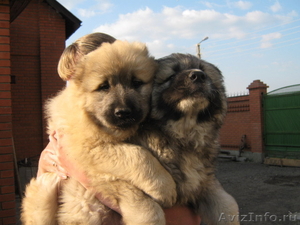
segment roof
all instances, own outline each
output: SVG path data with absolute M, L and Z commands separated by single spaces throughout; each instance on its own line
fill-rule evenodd
M 32 0 L 19 0 L 21 1 L 16 0 L 12 0 L 8 3 L 10 3 L 10 22 L 13 22 L 26 7 L 29 3 Z
M 78 18 L 65 8 L 65 7 L 55 0 L 44 0 L 44 2 L 45 2 L 50 6 L 65 19 L 66 23 L 65 28 L 66 35 L 66 39 L 68 39 L 81 25 L 82 21 L 78 19 Z M 13 22 L 23 10 L 24 10 L 31 0 L 11 0 L 10 3 L 10 22 Z
M 268 92 L 268 95 L 286 94 L 297 93 L 295 92 L 300 92 L 300 84 L 295 84 L 297 85 L 292 85 L 284 87 L 274 90 L 270 92 Z
M 65 7 L 55 0 L 43 0 L 47 3 L 59 13 L 66 21 L 66 39 L 68 39 L 81 25 L 81 23 L 82 21 L 78 19 L 78 18 L 65 8 Z

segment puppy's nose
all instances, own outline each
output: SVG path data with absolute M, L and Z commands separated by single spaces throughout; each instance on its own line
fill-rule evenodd
M 130 117 L 132 112 L 130 108 L 116 108 L 115 111 L 115 116 L 121 119 L 125 119 L 129 117 Z
M 190 80 L 193 82 L 197 82 L 196 81 L 200 82 L 204 82 L 207 77 L 207 75 L 202 71 L 197 70 L 199 71 L 194 71 L 190 72 L 189 76 L 188 74 Z

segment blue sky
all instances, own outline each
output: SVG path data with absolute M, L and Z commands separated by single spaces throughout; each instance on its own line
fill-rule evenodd
M 199 0 L 103 0 L 57 0 L 82 21 L 82 26 L 66 41 L 68 45 L 83 35 L 93 32 L 102 32 L 110 34 L 118 39 L 132 41 L 140 41 L 146 43 L 152 55 L 157 58 L 165 56 L 175 52 L 197 54 L 196 46 L 205 36 L 209 38 L 201 43 L 201 55 L 203 59 L 216 65 L 223 73 L 228 94 L 243 93 L 247 91 L 246 87 L 254 80 L 259 79 L 269 86 L 268 92 L 289 85 L 300 84 L 300 0 L 254 0 L 250 1 L 224 0 L 203 1 Z

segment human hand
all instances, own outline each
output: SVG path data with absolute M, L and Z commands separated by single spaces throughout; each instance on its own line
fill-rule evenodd
M 52 172 L 57 174 L 60 178 L 65 179 L 72 176 L 86 187 L 88 186 L 89 182 L 87 178 L 83 172 L 76 167 L 76 163 L 70 161 L 70 157 L 66 154 L 62 145 L 63 134 L 55 131 L 49 135 L 49 142 L 45 149 L 41 153 L 40 157 L 39 162 L 37 177 L 41 176 L 44 172 Z
M 200 225 L 201 221 L 200 217 L 193 212 L 190 208 L 183 206 L 173 206 L 172 208 L 164 209 L 165 216 L 166 220 L 166 225 Z M 114 214 L 110 214 L 110 217 L 106 217 L 104 221 L 103 225 L 122 225 L 121 219 L 122 219 L 120 215 L 116 213 Z
M 40 177 L 43 173 L 50 172 L 56 173 L 61 179 L 67 179 L 67 171 L 62 167 L 58 158 L 57 150 L 55 145 L 54 143 L 50 141 L 46 147 L 41 153 L 39 160 L 38 170 L 37 175 L 37 177 Z
M 95 191 L 90 187 L 90 183 L 88 178 L 84 172 L 77 167 L 75 162 L 72 162 L 64 150 L 65 147 L 62 145 L 63 141 L 63 134 L 56 132 L 54 132 L 48 136 L 50 141 L 47 146 L 42 152 L 40 157 L 39 162 L 37 177 L 39 177 L 43 174 L 47 172 L 52 172 L 57 174 L 60 178 L 65 179 L 71 177 L 81 183 L 85 188 L 95 192 L 95 195 L 99 201 L 101 201 L 103 204 L 117 212 L 121 212 L 118 206 L 113 205 L 111 201 Z
M 63 146 L 61 144 L 61 140 L 64 136 L 55 132 L 49 136 L 50 141 L 46 148 L 42 151 L 39 162 L 38 176 L 46 172 L 54 172 L 58 174 L 62 179 L 66 179 L 68 175 L 78 180 L 81 184 L 87 188 L 89 188 L 89 182 L 87 177 L 83 171 L 79 171 L 75 163 L 71 162 L 68 157 L 63 150 Z M 187 207 L 181 206 L 173 206 L 172 208 L 164 209 L 166 220 L 166 225 L 199 225 L 201 221 L 200 217 L 195 214 L 192 210 Z M 113 207 L 112 206 L 108 199 L 104 198 L 100 193 L 96 193 L 96 196 L 103 204 L 116 211 L 115 216 L 106 219 L 104 224 L 117 225 L 122 225 L 121 216 L 118 216 L 117 212 L 120 212 L 119 208 Z
M 166 221 L 166 225 L 200 225 L 201 221 L 201 218 L 197 215 L 195 213 L 192 209 L 188 208 L 189 207 L 175 205 L 175 206 L 172 207 L 167 209 L 164 209 Z
M 56 160 L 57 168 L 63 170 L 59 172 L 64 172 L 67 177 L 71 177 L 75 179 L 81 183 L 82 185 L 88 189 L 90 189 L 89 183 L 90 185 L 90 183 L 88 178 L 82 169 L 78 168 L 77 163 L 72 160 L 72 159 L 65 150 L 69 146 L 64 146 L 64 134 L 60 132 L 56 131 L 53 132 L 53 133 L 49 135 L 50 144 L 52 149 L 56 156 L 52 158 Z

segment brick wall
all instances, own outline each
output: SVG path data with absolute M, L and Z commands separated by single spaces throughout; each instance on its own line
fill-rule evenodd
M 12 12 L 9 4 L 10 0 L 0 0 L 0 225 L 13 224 L 17 224 L 16 217 L 16 196 L 15 191 L 22 189 L 19 180 L 22 180 L 22 176 L 15 176 L 14 172 L 18 173 L 17 166 L 14 162 L 27 158 L 37 158 L 44 147 L 47 143 L 47 137 L 43 120 L 43 109 L 44 101 L 64 86 L 65 84 L 58 76 L 56 67 L 60 56 L 65 47 L 66 31 L 66 22 L 61 15 L 61 11 L 55 9 L 50 6 L 43 0 L 32 0 L 14 21 L 10 23 L 10 15 L 14 15 L 17 9 L 13 7 Z M 67 23 L 72 27 L 72 22 L 76 23 L 79 22 L 75 20 Z M 53 5 L 61 10 L 60 5 Z M 74 32 L 74 27 L 69 31 Z M 19 185 L 15 189 L 15 183 Z
M 64 83 L 59 77 L 57 73 L 57 64 L 60 56 L 65 46 L 65 21 L 57 12 L 46 3 L 41 0 L 32 0 L 26 8 L 11 24 L 11 48 L 12 73 L 15 77 L 15 84 L 12 84 L 12 101 L 13 123 L 13 132 L 18 160 L 29 158 L 33 159 L 34 164 L 41 151 L 46 145 L 47 139 L 43 117 L 43 107 L 45 100 L 62 88 Z
M 249 137 L 250 131 L 250 114 L 249 95 L 244 96 L 232 97 L 228 97 L 228 109 L 224 124 L 221 129 L 220 140 L 222 149 L 229 150 L 238 150 L 241 140 L 242 135 L 246 135 L 246 137 Z M 251 140 L 247 139 L 247 144 L 251 147 Z
M 258 152 L 262 153 L 263 151 L 264 146 L 263 139 L 263 107 L 262 103 L 263 99 L 263 95 L 266 94 L 268 86 L 262 82 L 258 80 L 257 80 L 253 82 L 248 86 L 249 91 L 250 101 L 249 100 L 251 112 L 250 117 L 250 123 L 251 125 L 250 130 L 250 134 L 252 145 L 251 144 L 252 150 L 252 152 Z
M 41 97 L 42 103 L 51 96 L 63 87 L 65 84 L 57 74 L 57 67 L 59 59 L 65 47 L 65 20 L 58 14 L 49 6 L 44 4 L 39 10 L 39 18 L 40 40 L 40 60 L 41 68 L 40 72 L 41 80 Z M 43 147 L 48 143 L 48 137 L 45 131 L 46 130 L 45 123 L 43 123 Z
M 228 97 L 228 110 L 223 127 L 221 128 L 220 137 L 221 148 L 224 150 L 234 150 L 238 151 L 241 143 L 242 136 L 246 134 L 246 144 L 247 148 L 245 150 L 250 152 L 257 153 L 263 153 L 263 122 L 262 99 L 262 95 L 266 93 L 267 87 L 264 83 L 259 80 L 255 80 L 246 88 L 249 89 L 249 95 L 233 97 Z
M 12 136 L 12 125 L 11 121 L 12 115 L 12 103 L 10 89 L 11 91 L 10 76 L 11 72 L 10 53 L 10 34 L 9 30 L 10 26 L 10 14 L 9 1 L 1 1 L 0 2 L 0 185 L 0 225 L 12 224 L 16 224 L 15 213 L 15 199 L 14 176 L 14 164 Z

